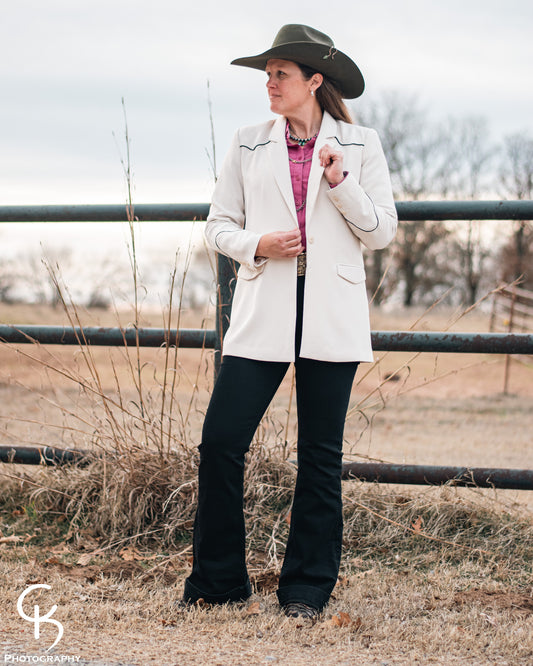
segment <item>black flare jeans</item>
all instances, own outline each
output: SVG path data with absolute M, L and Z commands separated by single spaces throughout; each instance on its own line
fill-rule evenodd
M 200 451 L 198 500 L 193 537 L 193 569 L 185 584 L 184 599 L 193 602 L 201 598 L 210 603 L 221 603 L 246 599 L 252 593 L 245 562 L 245 524 L 243 512 L 244 458 L 258 425 L 289 367 L 289 363 L 261 361 L 225 355 L 212 395 L 204 423 Z M 299 357 L 304 286 L 305 277 L 299 277 L 297 285 L 298 310 L 295 345 L 297 354 L 295 362 L 298 428 L 298 470 L 294 494 L 289 535 L 277 593 L 280 605 L 299 600 L 320 610 L 326 604 L 337 579 L 341 556 L 343 523 L 342 518 L 341 473 L 344 424 L 357 362 L 326 362 Z

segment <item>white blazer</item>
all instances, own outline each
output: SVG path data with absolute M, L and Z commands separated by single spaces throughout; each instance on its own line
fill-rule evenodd
M 300 357 L 335 362 L 373 360 L 364 267 L 361 244 L 373 250 L 383 248 L 395 237 L 397 218 L 386 161 L 377 133 L 373 130 L 335 120 L 325 111 L 314 150 L 308 185 L 306 212 L 307 258 Z M 255 253 L 260 236 L 268 232 L 293 230 L 299 226 L 292 188 L 285 134 L 286 118 L 280 117 L 263 124 L 241 128 L 235 135 L 215 188 L 205 231 L 206 241 L 210 247 L 240 263 L 232 307 L 231 322 L 223 343 L 223 354 L 268 361 L 294 361 L 297 258 L 255 260 Z M 326 182 L 317 154 L 326 142 L 344 151 L 344 168 L 349 174 L 342 183 L 333 188 Z

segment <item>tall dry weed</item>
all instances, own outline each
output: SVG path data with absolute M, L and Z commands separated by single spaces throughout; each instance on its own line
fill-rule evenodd
M 190 243 L 185 253 L 185 268 L 178 284 L 176 264 L 169 278 L 169 304 L 164 316 L 168 342 L 148 361 L 137 337 L 134 347 L 122 347 L 119 360 L 110 353 L 108 367 L 114 379 L 114 390 L 105 389 L 100 358 L 80 333 L 75 370 L 39 344 L 13 350 L 46 370 L 51 386 L 57 374 L 78 390 L 76 404 L 67 405 L 58 391 L 52 402 L 63 416 L 63 423 L 53 427 L 68 434 L 75 447 L 89 451 L 94 459 L 88 466 L 39 471 L 38 475 L 20 472 L 17 494 L 20 502 L 29 501 L 36 511 L 62 513 L 69 521 L 68 537 L 75 540 L 88 526 L 107 548 L 127 541 L 154 541 L 164 548 L 181 546 L 190 539 L 196 499 L 197 447 L 210 382 L 204 380 L 212 370 L 206 350 L 198 350 L 198 364 L 192 377 L 181 367 L 179 341 L 169 339 L 172 326 L 179 329 L 186 278 L 192 255 Z M 387 489 L 351 481 L 345 483 L 345 544 L 349 551 L 367 553 L 394 545 L 412 554 L 436 548 L 478 554 L 490 551 L 482 545 L 488 534 L 482 523 L 495 524 L 496 512 L 486 513 L 482 506 L 467 505 L 460 494 L 445 491 L 440 495 L 432 491 L 398 495 Z M 267 568 L 279 568 L 290 521 L 290 508 L 296 468 L 291 460 L 295 450 L 294 381 L 293 375 L 285 410 L 280 413 L 269 410 L 256 433 L 246 465 L 245 509 L 251 557 L 257 556 Z M 361 418 L 361 431 L 372 426 L 373 416 L 408 389 L 403 381 L 388 394 L 383 388 L 392 383 L 390 375 L 381 377 L 379 362 L 371 369 L 379 375 L 375 388 L 352 407 L 347 418 Z M 82 318 L 61 278 L 58 266 L 47 267 L 72 328 L 82 329 Z M 142 316 L 141 299 L 134 299 L 133 325 L 138 331 Z M 135 253 L 135 221 L 131 207 L 129 224 L 132 253 Z M 143 287 L 138 275 L 132 280 L 135 293 Z M 397 369 L 398 376 L 408 371 L 410 360 Z M 133 274 L 139 271 L 134 255 L 131 260 Z M 182 384 L 189 386 L 185 399 Z M 499 522 L 508 520 L 503 512 Z

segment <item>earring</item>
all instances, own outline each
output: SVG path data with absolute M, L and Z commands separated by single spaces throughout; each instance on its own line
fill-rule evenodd
M 310 92 L 311 96 L 314 96 L 314 90 L 311 90 Z

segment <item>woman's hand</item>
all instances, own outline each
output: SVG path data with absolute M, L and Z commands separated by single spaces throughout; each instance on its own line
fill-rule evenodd
M 343 155 L 342 151 L 334 149 L 331 145 L 325 144 L 320 150 L 318 154 L 321 166 L 324 167 L 324 176 L 330 185 L 337 185 L 344 179 L 343 164 Z
M 301 243 L 301 233 L 299 229 L 287 232 L 272 232 L 261 236 L 256 251 L 256 257 L 281 258 L 295 257 L 303 251 L 303 247 Z

